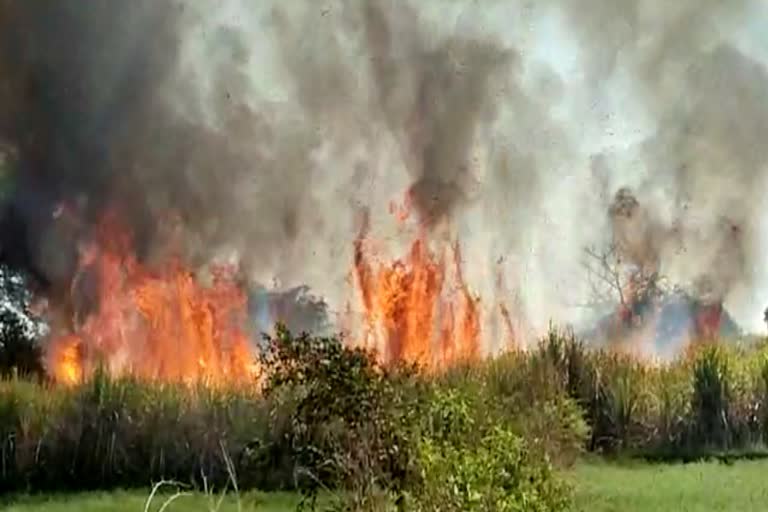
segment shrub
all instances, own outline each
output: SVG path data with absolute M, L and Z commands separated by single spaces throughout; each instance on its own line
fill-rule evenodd
M 590 431 L 589 427 L 584 419 L 584 411 L 575 401 L 567 397 L 557 399 L 537 404 L 520 410 L 514 421 L 515 426 L 514 431 L 518 433 L 529 442 L 530 448 L 550 460 L 559 467 L 567 467 L 573 465 L 584 452 Z
M 19 410 L 18 397 L 3 391 L 0 395 L 0 482 L 5 482 L 16 473 L 15 460 L 14 456 L 17 439 L 16 432 L 18 428 L 19 418 Z M 0 485 L 0 490 L 5 486 Z
M 449 428 L 455 432 L 483 432 L 482 425 L 476 423 L 482 419 L 485 424 L 501 425 L 528 440 L 530 449 L 547 456 L 557 464 L 563 466 L 573 463 L 584 450 L 589 431 L 582 408 L 568 393 L 570 379 L 567 369 L 571 355 L 573 337 L 561 344 L 562 337 L 549 336 L 550 343 L 560 345 L 550 352 L 542 343 L 539 351 L 530 355 L 522 353 L 508 353 L 494 360 L 478 363 L 472 369 L 452 370 L 446 379 L 439 379 L 437 383 L 438 392 L 429 399 L 447 425 L 449 417 L 465 419 Z M 565 354 L 561 358 L 552 354 Z
M 563 435 L 578 438 L 577 445 L 582 447 L 585 426 L 579 408 L 565 396 L 562 403 L 551 402 L 524 409 L 511 409 L 512 402 L 500 400 L 489 389 L 485 367 L 481 365 L 475 371 L 436 385 L 432 388 L 426 408 L 418 449 L 418 478 L 409 487 L 413 510 L 560 510 L 568 501 L 567 488 L 555 477 L 547 452 L 553 444 L 562 448 L 570 443 L 557 437 Z M 520 398 L 515 394 L 510 394 L 507 399 Z
M 552 327 L 536 348 L 516 370 L 520 377 L 518 398 L 512 402 L 518 417 L 519 432 L 539 446 L 554 460 L 565 465 L 572 463 L 585 448 L 591 432 L 598 435 L 600 426 L 597 405 L 600 398 L 597 382 L 598 376 L 593 363 L 592 356 L 586 346 L 570 332 L 561 332 Z
M 729 353 L 729 381 L 730 395 L 728 416 L 729 422 L 730 446 L 742 450 L 753 450 L 760 447 L 762 443 L 762 429 L 764 424 L 763 411 L 763 404 L 767 403 L 764 399 L 761 374 L 762 359 L 759 353 L 752 351 L 746 352 L 737 346 L 730 349 L 726 348 Z
M 303 477 L 301 485 L 312 489 L 316 486 L 339 486 L 355 489 L 402 489 L 410 473 L 418 427 L 421 398 L 417 376 L 412 368 L 400 367 L 385 369 L 378 366 L 371 354 L 361 350 L 345 347 L 338 338 L 315 338 L 305 334 L 295 337 L 279 325 L 275 337 L 267 337 L 267 346 L 261 360 L 266 373 L 265 398 L 270 399 L 282 394 L 292 396 L 293 407 L 281 450 L 290 454 L 296 474 Z
M 597 359 L 595 364 L 600 370 L 597 378 L 593 416 L 596 425 L 600 426 L 599 437 L 595 436 L 595 445 L 600 447 L 603 451 L 616 452 L 635 446 L 644 444 L 647 435 L 649 416 L 652 406 L 650 396 L 652 392 L 649 382 L 649 368 L 628 355 L 602 352 L 595 355 Z
M 425 511 L 441 510 L 446 512 L 483 511 L 552 511 L 565 510 L 569 502 L 566 486 L 556 479 L 548 462 L 532 455 L 521 437 L 501 427 L 495 427 L 481 437 L 479 442 L 470 447 L 465 445 L 458 446 L 440 439 L 425 438 L 420 444 L 419 458 L 421 469 L 422 485 L 414 495 L 412 510 Z
M 760 371 L 760 381 L 761 386 L 760 393 L 763 405 L 760 418 L 762 422 L 762 428 L 763 442 L 768 444 L 768 407 L 765 406 L 768 405 L 768 357 L 764 356 L 761 362 Z

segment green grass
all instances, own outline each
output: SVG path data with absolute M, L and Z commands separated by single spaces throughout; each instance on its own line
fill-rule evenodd
M 119 491 L 65 495 L 49 495 L 42 497 L 20 497 L 0 506 L 6 512 L 143 512 L 149 492 L 133 491 Z M 287 493 L 248 493 L 241 498 L 242 512 L 293 512 L 300 501 L 298 495 Z M 231 497 L 226 498 L 218 510 L 218 496 L 209 497 L 202 494 L 195 494 L 188 496 L 181 496 L 165 508 L 165 512 L 209 512 L 214 509 L 223 512 L 235 512 L 239 510 L 235 499 Z M 148 510 L 152 512 L 158 512 L 170 495 L 155 496 Z
M 575 486 L 575 512 L 710 512 L 719 511 L 738 512 L 761 511 L 768 509 L 768 488 L 765 484 L 765 476 L 768 472 L 768 460 L 741 461 L 730 464 L 715 462 L 688 464 L 609 463 L 596 461 L 580 464 L 567 475 Z M 0 505 L 7 512 L 143 512 L 148 492 L 136 491 L 119 491 L 42 497 L 21 497 Z M 298 495 L 287 493 L 247 493 L 241 500 L 243 512 L 293 512 L 299 501 Z M 209 512 L 216 509 L 216 503 L 211 503 L 211 498 L 201 494 L 181 497 L 166 508 L 166 512 Z M 238 512 L 236 501 L 230 496 L 218 510 L 222 512 Z M 149 511 L 157 512 L 169 495 L 155 497 Z
M 765 482 L 768 471 L 768 461 L 741 461 L 729 464 L 717 462 L 669 465 L 636 463 L 626 464 L 593 463 L 581 464 L 569 476 L 576 486 L 575 511 L 608 512 L 659 512 L 663 511 L 690 512 L 731 511 L 735 512 L 764 511 L 768 509 L 768 487 Z

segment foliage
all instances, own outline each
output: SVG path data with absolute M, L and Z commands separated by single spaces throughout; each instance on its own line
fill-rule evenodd
M 32 298 L 25 276 L 4 265 L 0 265 L 0 376 L 8 377 L 15 374 L 43 376 L 43 371 L 41 354 L 38 339 L 46 330 L 46 325 L 29 310 Z
M 457 485 L 482 488 L 482 492 L 493 490 L 484 506 L 492 507 L 529 502 L 543 507 L 566 501 L 566 493 L 556 482 L 538 439 L 529 446 L 515 430 L 525 432 L 512 403 L 498 401 L 487 392 L 487 374 L 482 366 L 455 368 L 446 374 L 427 379 L 410 368 L 381 368 L 365 352 L 345 347 L 335 338 L 294 337 L 283 328 L 278 328 L 276 338 L 269 338 L 262 363 L 267 370 L 265 397 L 289 392 L 297 401 L 287 434 L 288 450 L 308 478 L 304 481 L 310 509 L 319 488 L 340 486 L 345 489 L 334 510 L 381 510 L 397 506 L 432 510 L 434 506 L 464 508 L 471 504 L 462 500 L 469 495 L 444 495 L 446 467 L 461 471 Z M 580 420 L 574 404 L 570 413 Z M 553 416 L 552 408 L 544 408 Z
M 168 385 L 149 385 L 128 379 L 113 380 L 101 373 L 88 383 L 76 388 L 54 388 L 22 381 L 9 381 L 0 384 L 0 408 L 5 450 L 0 454 L 5 472 L 0 477 L 0 488 L 8 490 L 64 490 L 143 486 L 153 480 L 172 479 L 200 484 L 219 485 L 229 480 L 225 454 L 238 455 L 253 436 L 267 429 L 262 403 L 254 394 L 241 391 L 200 388 L 191 389 Z
M 440 494 L 446 467 L 456 469 L 457 484 L 468 488 L 494 488 L 488 503 L 558 503 L 567 499 L 546 456 L 551 431 L 566 435 L 572 421 L 580 421 L 577 405 L 561 392 L 543 407 L 516 393 L 521 381 L 504 392 L 501 382 L 521 360 L 510 359 L 510 366 L 494 374 L 485 363 L 456 370 L 450 374 L 428 375 L 409 367 L 382 368 L 368 352 L 346 347 L 338 338 L 317 338 L 304 334 L 296 336 L 279 327 L 275 337 L 268 338 L 262 360 L 263 385 L 239 388 L 175 385 L 111 378 L 100 371 L 89 381 L 76 387 L 56 387 L 17 379 L 0 383 L 0 485 L 5 490 L 66 490 L 145 486 L 151 481 L 168 480 L 188 482 L 198 488 L 223 487 L 233 471 L 241 489 L 300 489 L 305 495 L 305 505 L 312 508 L 319 495 L 338 488 L 337 510 L 381 510 L 385 508 L 423 507 L 443 499 L 460 499 Z
M 280 448 L 289 455 L 306 487 L 327 486 L 363 489 L 362 496 L 376 488 L 402 490 L 411 470 L 412 452 L 416 440 L 420 406 L 419 380 L 413 368 L 383 368 L 377 365 L 372 355 L 362 350 L 345 347 L 337 337 L 315 338 L 307 334 L 294 336 L 283 327 L 278 325 L 276 337 L 267 337 L 267 347 L 261 360 L 266 372 L 264 395 L 267 399 L 287 395 L 293 397 L 293 406 Z
M 768 350 L 767 346 L 711 345 L 696 347 L 672 363 L 656 363 L 608 350 L 592 350 L 569 333 L 552 330 L 536 348 L 433 373 L 406 366 L 383 367 L 368 352 L 346 346 L 340 338 L 294 335 L 279 326 L 274 337 L 267 338 L 261 360 L 262 382 L 240 388 L 150 383 L 98 373 L 85 384 L 66 388 L 16 377 L 0 381 L 0 490 L 68 490 L 144 486 L 152 481 L 177 480 L 202 488 L 226 486 L 233 470 L 242 489 L 300 489 L 305 495 L 305 505 L 312 509 L 320 495 L 339 490 L 334 510 L 428 509 L 438 503 L 441 509 L 489 510 L 521 507 L 558 507 L 567 500 L 567 489 L 558 481 L 557 472 L 576 463 L 584 451 L 669 458 L 694 458 L 713 454 L 761 451 L 768 429 Z M 451 479 L 452 486 L 437 485 Z
M 504 428 L 497 427 L 491 429 L 471 448 L 465 445 L 459 445 L 439 439 L 425 438 L 421 444 L 420 456 L 423 484 L 416 495 L 414 510 L 425 511 L 439 510 L 448 512 L 481 511 L 552 511 L 563 510 L 569 505 L 564 485 L 553 477 L 551 466 L 546 460 L 541 461 L 528 450 L 525 442 L 521 437 Z
M 695 442 L 708 447 L 729 448 L 730 442 L 730 431 L 729 408 L 731 397 L 730 376 L 730 370 L 726 354 L 720 347 L 713 345 L 704 348 L 697 356 L 693 368 L 693 391 L 691 408 L 694 427 L 693 433 Z
M 475 393 L 477 388 L 465 380 L 462 385 L 450 387 L 444 385 L 433 390 L 426 413 L 418 451 L 419 483 L 412 487 L 412 509 L 417 510 L 477 510 L 558 510 L 567 504 L 567 489 L 554 474 L 548 458 L 534 444 L 515 431 L 521 424 L 505 407 L 493 407 L 486 393 Z

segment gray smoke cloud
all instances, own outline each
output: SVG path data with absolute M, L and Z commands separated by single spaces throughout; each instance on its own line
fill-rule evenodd
M 360 306 L 349 278 L 353 245 L 363 210 L 370 213 L 372 236 L 387 243 L 393 256 L 406 240 L 389 213 L 389 204 L 407 192 L 421 221 L 437 232 L 444 228 L 463 241 L 466 278 L 483 300 L 489 348 L 499 336 L 496 305 L 502 298 L 533 333 L 545 328 L 550 320 L 579 323 L 589 316 L 579 305 L 589 292 L 580 259 L 584 246 L 607 243 L 616 231 L 608 212 L 617 190 L 628 186 L 652 229 L 629 223 L 620 233 L 671 279 L 685 284 L 708 281 L 710 292 L 726 299 L 745 326 L 759 325 L 768 279 L 758 262 L 768 242 L 768 229 L 759 206 L 768 154 L 759 139 L 768 123 L 768 50 L 755 43 L 760 24 L 750 28 L 747 21 L 766 17 L 758 1 L 664 3 L 659 0 L 516 3 L 342 1 L 300 4 L 230 0 L 214 6 L 202 0 L 120 2 L 100 0 L 86 10 L 74 0 L 53 3 L 5 2 L 0 10 L 1 138 L 14 150 L 18 184 L 10 200 L 12 215 L 25 229 L 6 230 L 5 253 L 21 238 L 37 270 L 53 283 L 66 283 L 73 266 L 73 233 L 84 229 L 116 198 L 139 235 L 141 255 L 152 260 L 164 238 L 157 221 L 171 210 L 181 215 L 187 257 L 201 266 L 217 258 L 236 257 L 248 279 L 285 288 L 307 285 L 336 311 Z M 50 219 L 50 207 L 63 198 L 83 205 L 85 226 L 65 228 Z
M 391 17 L 418 20 L 417 13 L 404 6 L 389 14 L 375 3 L 367 3 L 364 8 L 365 24 L 374 88 L 379 110 L 387 127 L 393 132 L 403 152 L 407 168 L 413 179 L 409 192 L 424 221 L 433 224 L 450 215 L 459 204 L 467 200 L 472 180 L 470 156 L 475 132 L 479 126 L 489 124 L 498 110 L 489 82 L 494 72 L 505 71 L 516 55 L 495 41 L 452 38 L 431 49 L 427 43 L 427 35 L 411 22 L 399 33 L 393 30 Z
M 660 272 L 714 300 L 726 300 L 744 325 L 752 328 L 760 324 L 758 312 L 765 300 L 765 276 L 761 262 L 765 247 L 765 217 L 759 205 L 767 175 L 768 153 L 759 139 L 768 122 L 766 53 L 754 45 L 755 27 L 766 20 L 766 13 L 758 2 L 676 2 L 673 6 L 663 2 L 647 1 L 606 2 L 598 0 L 577 3 L 579 7 L 565 10 L 569 25 L 586 56 L 590 92 L 595 98 L 605 93 L 607 83 L 623 81 L 632 101 L 643 110 L 645 132 L 634 148 L 633 175 L 629 166 L 612 168 L 611 183 L 633 187 L 651 227 L 636 227 L 621 236 L 638 239 L 645 236 L 644 247 L 654 253 Z M 706 282 L 706 292 L 699 288 Z

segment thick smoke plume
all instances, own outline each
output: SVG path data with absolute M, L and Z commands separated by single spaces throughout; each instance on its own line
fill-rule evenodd
M 53 4 L 5 4 L 5 104 L 14 107 L 3 121 L 3 135 L 15 152 L 19 192 L 11 199 L 9 216 L 26 234 L 24 257 L 43 278 L 60 287 L 69 281 L 73 269 L 76 238 L 114 201 L 139 235 L 143 256 L 150 259 L 158 238 L 166 236 L 160 223 L 170 211 L 180 214 L 187 254 L 206 263 L 217 249 L 230 248 L 257 277 L 303 282 L 332 260 L 339 266 L 332 274 L 341 277 L 347 271 L 340 260 L 322 252 L 349 243 L 355 205 L 351 203 L 374 175 L 372 154 L 352 155 L 349 146 L 368 146 L 387 129 L 410 178 L 409 196 L 424 222 L 431 225 L 448 217 L 467 194 L 471 149 L 477 125 L 493 116 L 488 82 L 493 72 L 502 68 L 509 57 L 492 43 L 448 38 L 433 45 L 417 22 L 401 27 L 403 38 L 391 33 L 393 16 L 405 14 L 375 5 L 350 3 L 338 6 L 337 22 L 345 32 L 361 21 L 366 34 L 357 41 L 338 42 L 328 31 L 308 31 L 319 12 L 287 12 L 276 7 L 252 14 L 271 26 L 272 48 L 288 81 L 280 89 L 294 89 L 296 95 L 282 105 L 260 95 L 247 66 L 257 66 L 246 38 L 257 26 L 218 27 L 200 2 L 98 3 L 84 10 L 80 4 L 66 1 Z M 360 70 L 350 57 L 350 47 L 356 43 L 368 57 L 369 81 L 356 89 L 353 81 Z M 68 230 L 51 218 L 60 200 L 78 209 Z M 8 252 L 19 246 L 16 239 L 3 244 Z M 208 44 L 200 47 L 192 42 L 197 35 Z M 305 44 L 313 38 L 319 39 L 316 46 Z
M 425 33 L 412 23 L 402 32 L 395 32 L 385 12 L 376 3 L 367 3 L 364 9 L 366 34 L 372 71 L 372 82 L 379 108 L 386 125 L 394 134 L 403 151 L 407 167 L 414 180 L 409 191 L 416 207 L 425 221 L 432 224 L 450 215 L 457 206 L 468 199 L 472 179 L 471 166 L 471 152 L 477 125 L 489 123 L 498 110 L 489 82 L 495 72 L 505 71 L 515 55 L 494 41 L 452 39 L 434 48 L 428 46 Z M 416 12 L 402 6 L 399 12 L 390 15 L 417 21 Z
M 174 13 L 163 8 L 149 17 L 150 1 L 127 5 L 114 2 L 96 2 L 85 10 L 78 2 L 51 3 L 3 2 L 1 17 L 3 25 L 1 50 L 2 112 L 0 128 L 16 169 L 14 192 L 10 200 L 3 246 L 4 255 L 19 264 L 22 258 L 47 280 L 59 284 L 70 277 L 74 245 L 66 235 L 49 232 L 54 205 L 61 200 L 87 200 L 87 216 L 97 213 L 120 186 L 128 204 L 140 203 L 132 214 L 144 211 L 145 195 L 130 187 L 131 161 L 118 161 L 120 151 L 140 151 L 147 128 L 148 115 L 158 103 L 156 88 L 164 82 L 173 62 L 177 45 L 172 36 Z M 143 215 L 132 216 L 140 226 Z M 146 33 L 155 34 L 150 45 Z M 23 251 L 23 257 L 17 257 L 16 251 Z
M 52 290 L 67 294 L 80 236 L 115 201 L 138 234 L 140 257 L 152 262 L 169 237 L 169 211 L 179 216 L 184 255 L 197 266 L 234 255 L 246 280 L 285 288 L 307 285 L 336 311 L 357 300 L 349 280 L 353 245 L 364 210 L 370 212 L 372 237 L 398 242 L 396 224 L 387 211 L 406 192 L 421 221 L 437 233 L 442 226 L 463 242 L 466 277 L 483 298 L 488 336 L 494 337 L 493 313 L 499 300 L 516 305 L 512 315 L 536 332 L 551 320 L 577 322 L 588 317 L 579 306 L 589 293 L 580 261 L 583 247 L 620 239 L 637 260 L 684 285 L 706 285 L 706 293 L 724 299 L 747 327 L 759 326 L 768 293 L 768 274 L 760 264 L 768 233 L 760 206 L 768 153 L 760 139 L 768 124 L 768 51 L 756 42 L 766 15 L 760 2 L 682 2 L 597 0 L 477 5 L 471 2 L 335 2 L 296 4 L 232 0 L 215 6 L 202 0 L 58 2 L 0 2 L 0 137 L 14 172 L 4 220 L 2 251 L 7 262 L 28 267 Z M 624 188 L 642 222 L 618 222 L 610 210 L 617 191 Z

